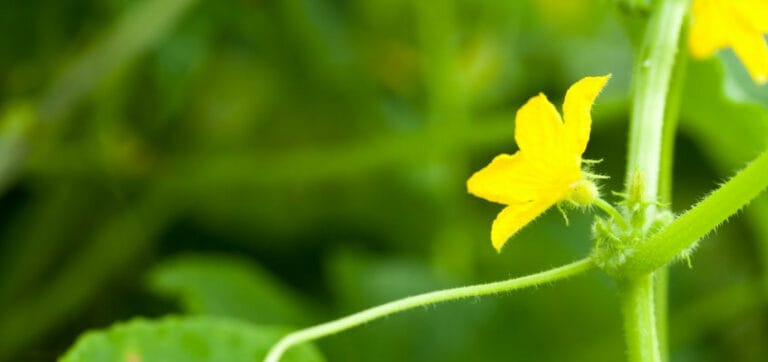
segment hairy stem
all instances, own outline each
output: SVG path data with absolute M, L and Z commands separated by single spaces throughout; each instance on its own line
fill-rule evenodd
M 627 353 L 630 361 L 661 362 L 660 357 L 654 310 L 654 287 L 652 274 L 646 274 L 636 279 L 628 280 L 622 286 L 621 298 L 622 304 L 622 313 L 624 317 L 624 328 L 631 337 L 627 339 Z
M 381 305 L 329 322 L 311 327 L 288 334 L 272 347 L 264 362 L 278 362 L 287 349 L 295 345 L 314 340 L 346 330 L 377 319 L 396 313 L 423 306 L 441 302 L 501 293 L 552 282 L 586 272 L 594 267 L 593 260 L 589 257 L 560 267 L 538 273 L 502 281 L 431 292 L 409 297 Z
M 674 65 L 669 92 L 668 93 L 662 135 L 658 201 L 663 208 L 671 210 L 672 200 L 673 172 L 674 161 L 675 139 L 679 119 L 680 100 L 687 71 L 688 55 L 686 51 L 679 51 Z M 657 333 L 659 341 L 659 348 L 662 361 L 669 361 L 669 355 L 668 295 L 669 281 L 669 269 L 665 266 L 657 270 L 654 275 L 655 291 L 654 289 Z M 687 27 L 683 25 L 679 47 L 683 50 L 686 43 Z
M 683 214 L 665 228 L 653 235 L 645 242 L 637 246 L 632 255 L 628 257 L 623 267 L 623 271 L 627 277 L 634 277 L 651 272 L 664 265 L 676 257 L 682 252 L 694 246 L 697 241 L 737 212 L 768 187 L 768 155 L 768 151 L 764 151 L 761 155 L 727 182 L 689 210 Z
M 662 166 L 662 145 L 666 104 L 683 21 L 689 4 L 689 0 L 659 0 L 654 3 L 642 45 L 639 51 L 633 72 L 632 104 L 626 184 L 627 192 L 637 185 L 631 185 L 637 172 L 642 185 L 642 199 L 652 205 L 658 198 L 660 173 Z M 653 270 L 649 270 L 631 279 L 623 280 L 622 305 L 629 361 L 634 362 L 656 362 L 661 360 L 654 307 L 654 285 Z M 648 220 L 655 220 L 656 206 L 651 206 L 646 210 Z M 671 158 L 671 149 L 667 156 Z
M 643 185 L 644 197 L 647 201 L 655 201 L 658 193 L 660 164 L 662 149 L 661 144 L 666 101 L 673 67 L 677 50 L 681 26 L 688 6 L 688 0 L 663 0 L 657 1 L 648 24 L 643 44 L 639 52 L 633 72 L 632 109 L 630 121 L 629 149 L 626 180 L 632 180 L 633 173 L 637 171 L 641 172 Z

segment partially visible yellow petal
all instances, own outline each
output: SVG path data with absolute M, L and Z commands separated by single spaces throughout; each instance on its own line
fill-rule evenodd
M 765 83 L 768 79 L 768 46 L 765 39 L 764 33 L 768 32 L 768 0 L 694 0 L 692 8 L 692 23 L 689 40 L 689 47 L 692 56 L 696 58 L 707 58 L 720 48 L 731 47 L 757 83 Z
M 702 59 L 710 56 L 718 49 L 725 47 L 729 45 L 729 40 L 728 33 L 730 25 L 727 19 L 728 14 L 724 14 L 724 11 L 720 5 L 720 0 L 694 0 L 692 7 L 692 21 L 689 38 L 689 47 L 691 55 L 696 58 Z
M 753 80 L 757 83 L 765 83 L 768 79 L 768 45 L 762 34 L 758 33 L 753 33 L 740 32 L 734 34 L 733 45 L 733 50 L 743 63 Z
M 756 31 L 763 33 L 768 32 L 768 0 L 741 0 L 739 1 L 730 1 L 730 4 L 733 8 L 738 18 L 743 19 L 743 23 Z
M 571 86 L 566 93 L 563 108 L 563 116 L 565 120 L 564 128 L 565 130 L 565 141 L 571 145 L 571 150 L 580 156 L 585 151 L 589 138 L 592 123 L 591 114 L 592 106 L 596 97 L 604 87 L 611 75 L 606 76 L 586 77 L 580 80 Z
M 548 100 L 544 94 L 539 94 L 531 99 L 518 110 L 515 121 L 515 140 L 522 153 L 533 162 L 543 165 L 558 164 L 563 157 L 564 149 L 562 145 L 564 126 L 557 109 Z
M 518 152 L 512 155 L 504 154 L 496 156 L 489 165 L 474 173 L 467 181 L 467 188 L 470 193 L 478 197 L 494 202 L 505 204 L 527 203 L 538 198 L 543 181 L 531 163 L 526 162 L 522 154 Z
M 499 252 L 507 240 L 511 237 L 524 226 L 533 220 L 553 205 L 553 202 L 543 202 L 539 201 L 507 206 L 497 216 L 492 225 L 491 234 L 492 243 L 495 249 Z

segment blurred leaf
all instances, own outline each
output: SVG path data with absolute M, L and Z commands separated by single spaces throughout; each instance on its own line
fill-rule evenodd
M 244 258 L 221 255 L 185 255 L 164 262 L 150 271 L 149 282 L 152 289 L 159 294 L 179 299 L 184 309 L 187 313 L 235 317 L 257 323 L 304 324 L 307 320 L 307 311 L 297 296 L 266 271 Z
M 768 109 L 758 104 L 734 101 L 728 98 L 724 92 L 722 64 L 717 58 L 704 62 L 691 62 L 688 72 L 681 106 L 681 130 L 694 138 L 694 140 L 702 145 L 702 150 L 714 161 L 719 170 L 727 175 L 758 155 L 768 145 Z
M 768 85 L 760 85 L 756 84 L 747 71 L 740 59 L 730 50 L 720 53 L 723 64 L 725 69 L 724 74 L 725 78 L 724 81 L 725 91 L 728 97 L 736 101 L 761 104 L 768 108 Z
M 119 323 L 105 330 L 89 332 L 80 337 L 73 347 L 59 360 L 63 362 L 96 362 L 103 361 L 150 362 L 183 361 L 187 362 L 222 361 L 232 362 L 243 361 L 253 362 L 262 360 L 271 346 L 280 338 L 284 331 L 278 328 L 257 326 L 233 320 L 197 317 L 184 318 L 176 317 L 169 317 L 158 320 L 137 319 L 126 323 Z M 302 345 L 289 350 L 283 359 L 284 362 L 297 362 L 324 361 L 314 346 Z

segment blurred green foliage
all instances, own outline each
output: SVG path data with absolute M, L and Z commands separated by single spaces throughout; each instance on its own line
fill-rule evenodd
M 51 360 L 68 349 L 82 332 L 139 316 L 158 318 L 167 314 L 211 315 L 244 321 L 225 333 L 260 333 L 264 325 L 302 327 L 409 294 L 530 273 L 583 257 L 590 251 L 589 215 L 573 212 L 568 228 L 552 210 L 521 232 L 497 255 L 488 241 L 490 223 L 498 207 L 466 195 L 463 181 L 496 154 L 513 151 L 514 111 L 529 97 L 543 91 L 558 104 L 569 84 L 583 76 L 613 73 L 612 81 L 597 101 L 588 158 L 604 159 L 597 171 L 614 177 L 603 184 L 605 194 L 622 186 L 633 42 L 642 24 L 642 12 L 624 12 L 611 1 L 263 0 L 196 1 L 188 0 L 30 1 L 0 2 L 0 189 L 3 193 L 0 223 L 0 360 Z M 547 288 L 408 312 L 318 342 L 319 349 L 330 361 L 508 361 L 617 361 L 624 356 L 615 285 L 597 273 Z M 691 268 L 673 267 L 671 288 L 672 356 L 675 361 L 759 361 L 768 356 L 768 316 L 768 197 L 764 196 L 700 246 Z M 673 210 L 682 211 L 768 145 L 768 92 L 752 83 L 730 53 L 721 59 L 690 63 L 683 93 L 675 167 Z M 87 334 L 76 348 L 121 349 L 121 338 L 153 341 L 158 327 L 180 334 L 190 322 L 198 335 L 207 327 L 193 319 L 130 322 L 107 333 L 122 336 L 103 346 L 104 335 Z M 268 339 L 244 338 L 262 351 L 273 332 Z
M 244 259 L 212 255 L 184 255 L 165 261 L 150 272 L 149 285 L 155 293 L 171 298 L 178 298 L 184 312 L 194 314 L 227 316 L 262 324 L 288 323 L 294 325 L 301 325 L 309 322 L 308 316 L 310 309 L 290 290 L 275 280 L 269 273 Z

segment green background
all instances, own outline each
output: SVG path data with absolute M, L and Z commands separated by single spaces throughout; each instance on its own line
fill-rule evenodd
M 569 227 L 553 209 L 518 233 L 498 255 L 489 241 L 490 223 L 502 206 L 471 197 L 465 191 L 465 179 L 499 153 L 513 153 L 515 109 L 540 91 L 559 106 L 568 86 L 585 75 L 613 75 L 594 107 L 592 137 L 585 158 L 604 160 L 595 171 L 612 177 L 601 185 L 604 196 L 622 189 L 633 47 L 640 35 L 645 15 L 609 1 L 375 0 L 203 0 L 82 1 L 34 0 L 0 2 L 0 361 L 49 361 L 63 354 L 83 332 L 140 316 L 201 315 L 290 329 L 307 326 L 414 293 L 507 278 L 547 269 L 589 254 L 591 214 L 571 209 Z M 564 282 L 505 295 L 433 306 L 386 318 L 316 343 L 328 361 L 622 361 L 623 337 L 615 282 L 597 271 Z M 765 195 L 700 244 L 690 267 L 680 263 L 672 268 L 670 299 L 671 356 L 674 361 L 761 361 L 768 357 L 768 199 Z M 673 210 L 683 211 L 765 148 L 768 138 L 768 88 L 755 86 L 730 50 L 712 60 L 689 62 L 681 98 L 680 132 L 676 144 Z

